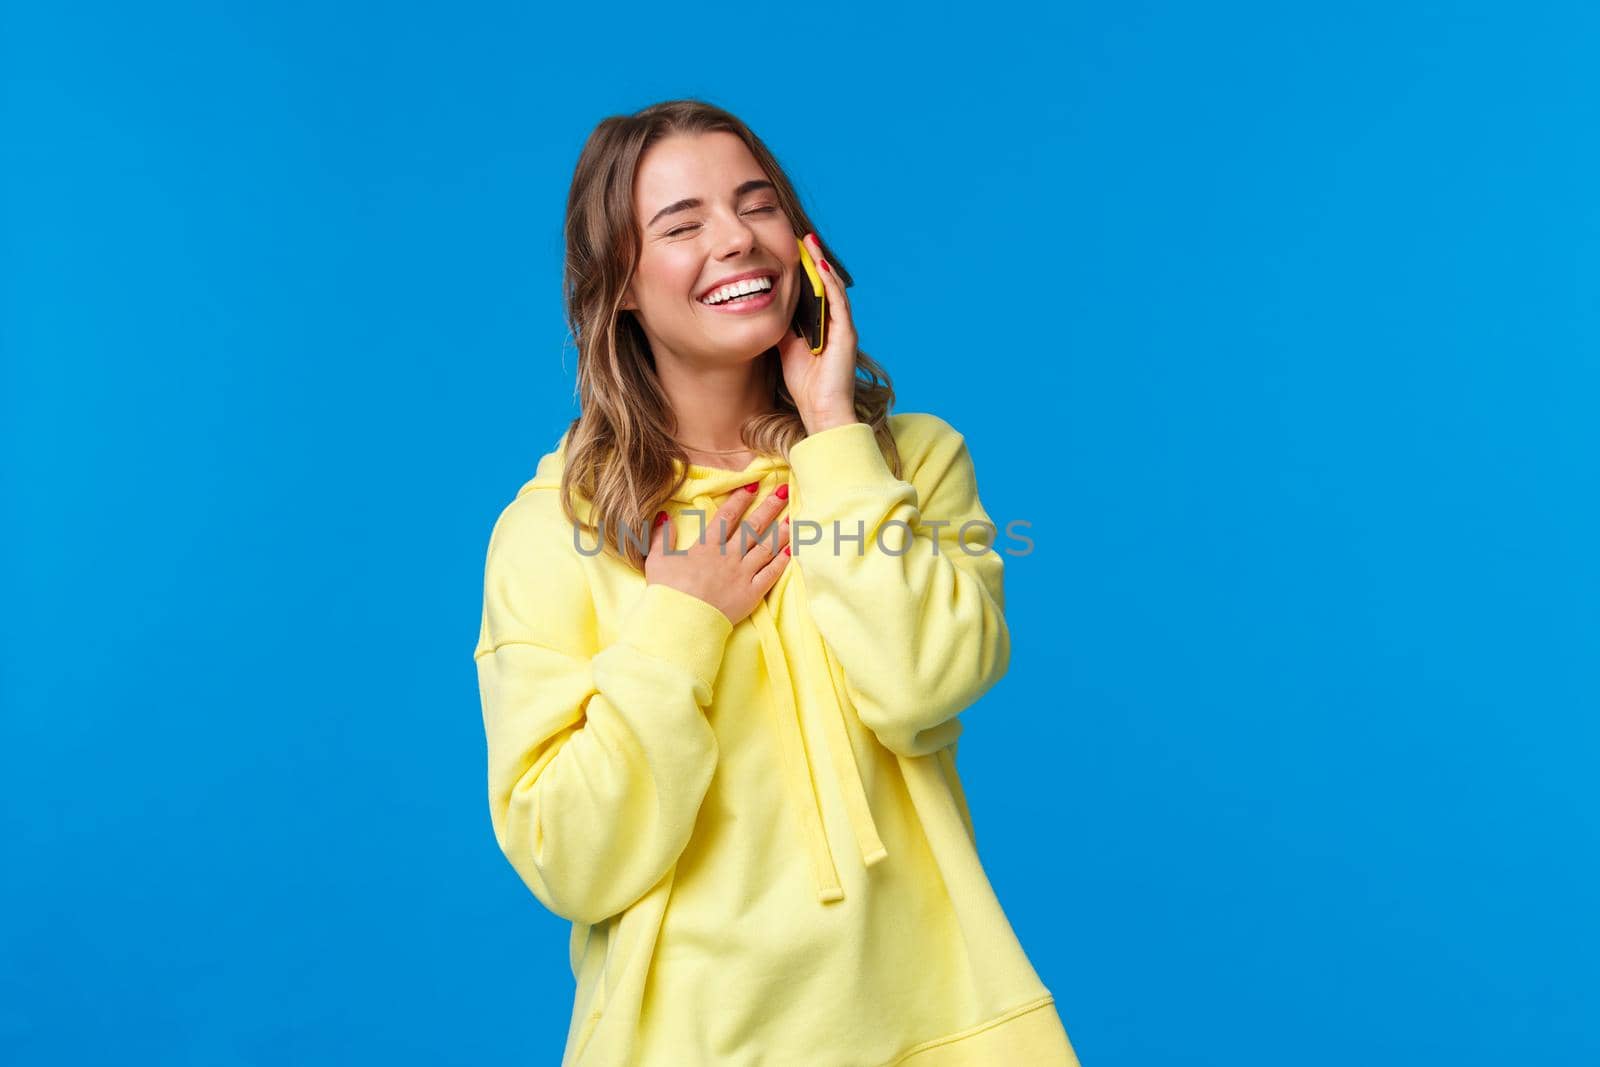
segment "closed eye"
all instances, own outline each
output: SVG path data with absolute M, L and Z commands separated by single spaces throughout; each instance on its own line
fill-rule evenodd
M 699 224 L 695 223 L 693 224 L 687 224 L 666 232 L 664 235 L 670 237 L 697 227 Z M 780 209 L 774 205 L 764 205 L 764 206 L 752 209 L 748 213 L 774 213 Z

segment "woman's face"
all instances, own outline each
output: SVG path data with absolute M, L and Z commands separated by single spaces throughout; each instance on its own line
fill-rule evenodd
M 799 251 L 793 230 L 767 177 L 745 143 L 736 135 L 721 131 L 690 136 L 678 135 L 659 141 L 642 156 L 635 180 L 634 209 L 642 227 L 642 249 L 636 272 L 626 291 L 624 303 L 633 309 L 659 361 L 664 351 L 686 362 L 711 366 L 750 361 L 780 341 L 792 320 L 798 298 Z M 702 300 L 731 277 L 754 271 L 772 274 L 772 291 L 712 307 Z

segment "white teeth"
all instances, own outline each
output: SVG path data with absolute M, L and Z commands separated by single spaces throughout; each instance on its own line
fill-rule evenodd
M 721 303 L 738 296 L 754 292 L 766 291 L 772 288 L 773 280 L 769 277 L 753 278 L 718 288 L 702 299 L 703 303 L 710 305 Z

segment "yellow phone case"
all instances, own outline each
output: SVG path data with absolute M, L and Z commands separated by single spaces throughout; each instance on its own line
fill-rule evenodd
M 816 346 L 809 350 L 814 354 L 819 354 L 826 346 L 826 327 L 827 319 L 825 289 L 822 279 L 805 243 L 804 238 L 800 237 L 796 239 L 800 249 L 800 260 L 819 305 L 818 341 Z

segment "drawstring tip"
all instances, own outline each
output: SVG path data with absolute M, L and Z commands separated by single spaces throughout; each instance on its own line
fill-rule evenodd
M 879 848 L 870 853 L 863 856 L 863 861 L 865 865 L 869 867 L 874 865 L 885 859 L 888 856 L 886 848 L 880 846 Z
M 824 904 L 841 900 L 845 897 L 842 888 L 838 887 L 824 887 L 819 890 L 819 902 Z

